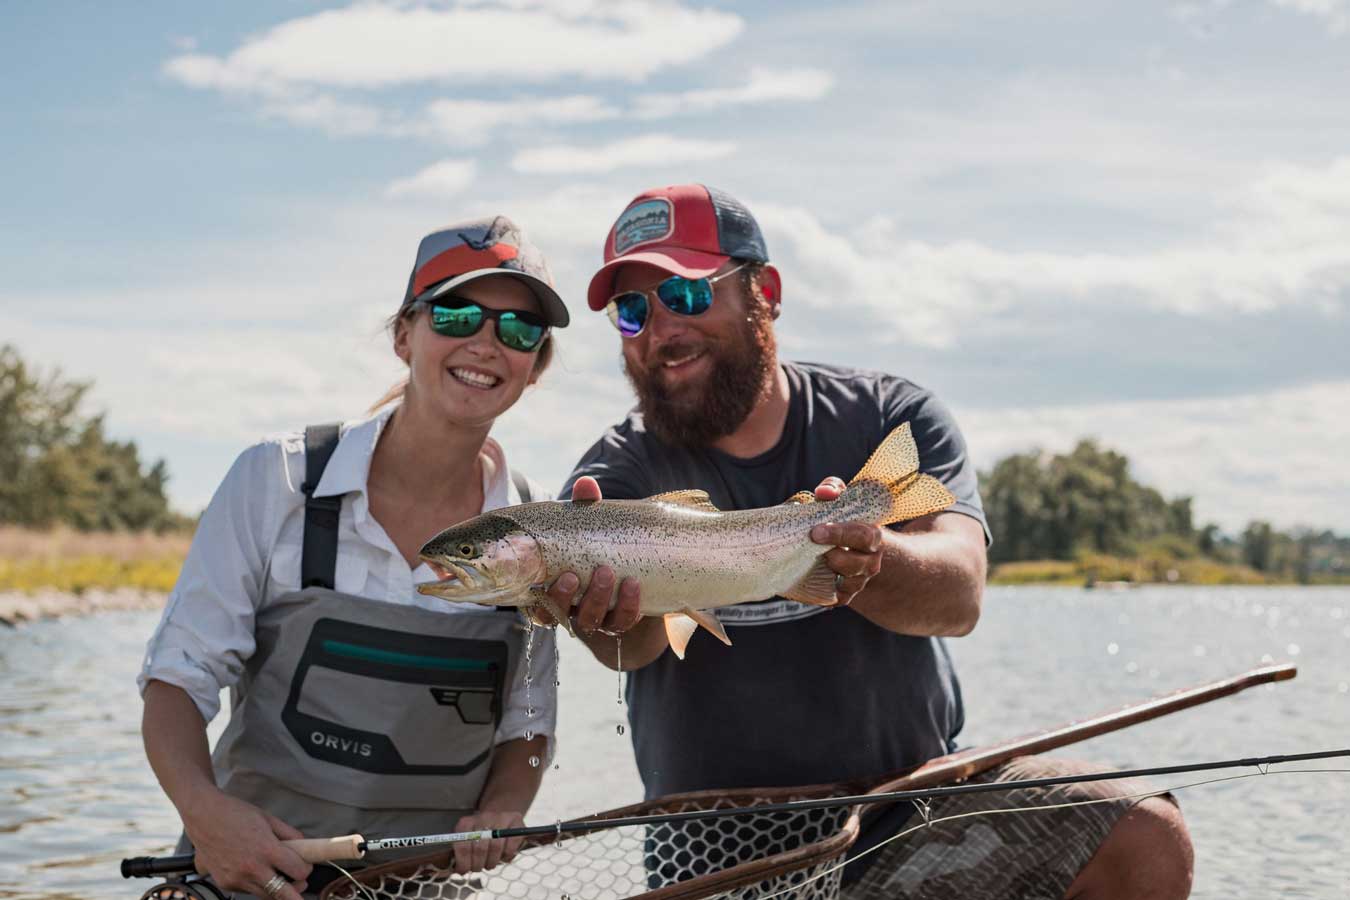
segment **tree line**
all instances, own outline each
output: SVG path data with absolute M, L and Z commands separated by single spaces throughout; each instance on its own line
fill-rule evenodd
M 63 525 L 84 531 L 167 530 L 189 527 L 191 520 L 172 511 L 165 492 L 168 476 L 165 461 L 143 462 L 134 442 L 111 440 L 105 432 L 104 416 L 84 411 L 91 383 L 67 379 L 57 369 L 45 374 L 25 362 L 11 344 L 0 345 L 0 478 L 0 524 L 42 529 Z
M 1121 557 L 1158 556 L 1179 560 L 1201 558 L 1224 564 L 1245 566 L 1270 578 L 1305 583 L 1350 577 L 1350 538 L 1325 530 L 1301 529 L 1281 532 L 1265 520 L 1253 520 L 1237 535 L 1224 534 L 1216 524 L 1196 525 L 1190 496 L 1169 498 L 1132 478 L 1126 456 L 1084 439 L 1069 453 L 1051 454 L 1035 451 L 1006 457 L 980 476 L 981 495 L 995 541 L 989 553 L 993 564 L 1034 560 L 1075 560 L 1093 554 Z
M 1093 554 L 1115 557 L 1200 558 L 1246 567 L 1275 579 L 1303 581 L 1350 577 L 1350 538 L 1311 529 L 1280 531 L 1264 520 L 1251 521 L 1239 535 L 1226 535 L 1215 524 L 1196 525 L 1190 497 L 1169 498 L 1132 478 L 1126 456 L 1084 439 L 1068 454 L 1035 452 L 1010 455 L 979 476 L 981 493 L 995 542 L 990 551 L 991 564 L 1049 559 L 1069 562 Z M 106 436 L 103 416 L 83 411 L 91 383 L 67 379 L 56 370 L 43 374 L 23 360 L 14 346 L 0 345 L 0 503 L 0 524 L 44 529 L 63 524 L 83 531 L 170 530 L 190 527 L 192 520 L 171 510 L 165 490 L 169 475 L 164 461 L 144 462 L 133 441 L 119 442 Z

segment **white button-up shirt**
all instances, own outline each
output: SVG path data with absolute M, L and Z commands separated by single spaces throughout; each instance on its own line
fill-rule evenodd
M 203 513 L 187 556 L 156 631 L 150 639 L 138 682 L 142 693 L 151 679 L 174 684 L 188 693 L 207 722 L 219 712 L 219 691 L 237 683 L 254 648 L 254 624 L 257 613 L 283 594 L 299 590 L 304 511 L 305 454 L 303 433 L 290 433 L 254 444 L 239 456 Z M 315 491 L 318 496 L 346 495 L 341 508 L 335 586 L 338 592 L 394 603 L 417 606 L 450 615 L 495 615 L 493 608 L 453 603 L 416 593 L 414 583 L 433 581 L 436 576 L 424 562 L 413 570 L 370 511 L 367 482 L 371 460 L 381 431 L 397 405 L 388 405 L 366 419 L 343 424 L 340 440 Z M 499 743 L 532 733 L 548 737 L 551 756 L 556 725 L 556 646 L 553 628 L 534 628 L 527 665 L 519 665 L 495 740 Z M 489 437 L 482 450 L 484 511 L 521 503 L 500 445 Z M 533 482 L 529 482 L 533 500 L 548 498 Z

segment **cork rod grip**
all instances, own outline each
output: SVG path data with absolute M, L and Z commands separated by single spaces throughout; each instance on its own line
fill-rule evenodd
M 311 863 L 361 859 L 365 853 L 360 846 L 365 840 L 359 833 L 339 837 L 290 840 L 282 841 L 283 845 L 294 851 L 305 861 Z

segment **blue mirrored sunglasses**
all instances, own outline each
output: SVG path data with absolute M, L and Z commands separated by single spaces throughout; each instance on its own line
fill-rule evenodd
M 642 291 L 635 290 L 618 293 L 611 297 L 606 308 L 610 320 L 625 338 L 634 338 L 641 334 L 650 317 L 649 297 L 653 296 L 668 310 L 680 316 L 697 316 L 707 311 L 712 306 L 713 294 L 712 284 L 745 268 L 743 263 L 725 272 L 711 277 L 691 279 L 676 275 L 662 281 L 653 288 Z

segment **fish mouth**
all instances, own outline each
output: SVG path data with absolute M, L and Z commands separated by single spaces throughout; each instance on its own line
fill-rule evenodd
M 528 592 L 528 585 L 523 586 L 512 583 L 500 583 L 488 573 L 472 563 L 425 555 L 418 555 L 436 574 L 439 580 L 415 584 L 418 593 L 451 601 L 476 603 L 487 605 L 504 605 L 500 601 L 506 598 L 519 596 Z

